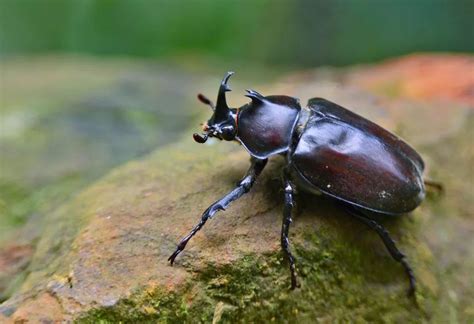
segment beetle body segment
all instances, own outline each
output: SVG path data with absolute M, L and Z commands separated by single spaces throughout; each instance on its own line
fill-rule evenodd
M 240 108 L 237 118 L 238 122 L 236 139 L 246 148 L 251 155 L 257 158 L 263 159 L 276 154 L 287 151 L 292 143 L 292 137 L 301 108 L 297 99 L 286 96 L 270 96 L 264 97 L 249 89 L 249 96 L 256 94 L 256 97 L 252 97 L 252 102 Z
M 292 173 L 300 179 L 296 179 L 304 188 L 318 191 L 353 205 L 372 211 L 385 214 L 399 214 L 411 211 L 419 205 L 424 197 L 424 188 L 422 175 L 424 167 L 422 159 L 411 147 L 394 135 L 379 126 L 356 114 L 336 104 L 324 99 L 315 98 L 309 101 L 310 115 L 305 127 L 301 133 L 299 141 L 291 157 L 293 167 L 298 171 Z

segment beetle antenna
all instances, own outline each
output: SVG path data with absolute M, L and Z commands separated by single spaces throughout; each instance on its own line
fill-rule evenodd
M 215 106 L 211 100 L 202 94 L 200 92 L 197 96 L 198 100 L 202 102 L 202 103 L 207 105 L 211 107 L 213 111 L 214 109 L 215 111 Z

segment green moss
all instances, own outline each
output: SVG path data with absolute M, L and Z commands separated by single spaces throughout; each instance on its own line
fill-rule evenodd
M 121 301 L 115 305 L 110 307 L 104 307 L 92 310 L 85 315 L 77 320 L 78 323 L 112 323 L 135 322 L 154 322 L 167 323 L 182 322 L 190 318 L 190 309 L 186 304 L 184 296 L 180 297 L 176 294 L 157 289 L 148 292 L 135 294 L 128 298 Z
M 337 322 L 401 322 L 413 323 L 428 319 L 426 314 L 411 299 L 407 298 L 403 289 L 387 289 L 387 282 L 395 276 L 398 280 L 404 280 L 403 276 L 394 274 L 403 271 L 396 267 L 385 276 L 374 279 L 371 274 L 372 260 L 369 252 L 369 261 L 359 249 L 351 249 L 350 244 L 340 243 L 308 234 L 304 245 L 295 245 L 301 284 L 301 289 L 289 290 L 289 271 L 286 261 L 281 253 L 257 256 L 249 254 L 236 262 L 219 267 L 208 265 L 204 271 L 195 274 L 194 279 L 180 291 L 172 293 L 156 290 L 151 293 L 140 293 L 120 302 L 114 306 L 93 310 L 79 320 L 80 323 L 107 322 L 156 321 L 160 323 L 189 322 L 208 322 L 217 317 L 221 323 L 278 322 L 313 322 L 317 320 L 329 320 Z
M 7 226 L 14 226 L 23 222 L 28 214 L 33 211 L 31 204 L 27 200 L 29 194 L 28 190 L 15 183 L 10 182 L 0 179 L 0 215 L 3 215 L 0 219 L 0 228 L 4 228 Z

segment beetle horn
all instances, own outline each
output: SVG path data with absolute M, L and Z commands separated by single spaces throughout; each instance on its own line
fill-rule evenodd
M 215 119 L 220 121 L 221 120 L 226 120 L 230 112 L 229 108 L 226 101 L 226 92 L 231 91 L 230 87 L 227 84 L 227 83 L 229 79 L 234 73 L 235 72 L 227 72 L 222 81 L 219 89 L 216 107 L 215 112 Z
M 248 93 L 244 96 L 251 98 L 253 102 L 261 102 L 265 100 L 265 97 L 256 91 L 251 89 L 247 89 L 246 92 Z

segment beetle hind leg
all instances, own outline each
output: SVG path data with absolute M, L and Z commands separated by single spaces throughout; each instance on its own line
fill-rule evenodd
M 408 296 L 414 295 L 416 288 L 416 281 L 413 270 L 408 262 L 405 254 L 400 251 L 397 247 L 395 241 L 391 237 L 388 231 L 381 225 L 375 221 L 369 218 L 364 215 L 359 211 L 352 208 L 347 208 L 347 211 L 353 216 L 377 232 L 393 259 L 401 264 L 404 268 L 409 280 L 410 287 L 408 291 Z
M 289 235 L 289 227 L 292 221 L 292 211 L 294 203 L 293 198 L 294 189 L 286 174 L 285 173 L 284 180 L 284 207 L 282 227 L 281 234 L 281 245 L 282 249 L 285 253 L 289 262 L 291 275 L 291 289 L 295 289 L 295 288 L 300 286 L 297 279 L 296 269 L 295 264 L 294 257 L 290 251 L 288 233 Z

